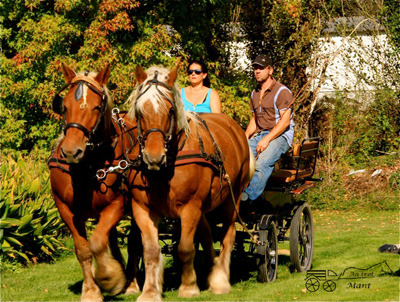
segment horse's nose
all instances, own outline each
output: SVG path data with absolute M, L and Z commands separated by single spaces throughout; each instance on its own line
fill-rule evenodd
M 61 153 L 62 157 L 66 159 L 67 162 L 72 163 L 78 163 L 83 157 L 84 152 L 83 151 L 81 148 L 79 148 L 68 150 L 62 147 L 61 148 Z
M 143 155 L 143 159 L 145 163 L 146 163 L 149 170 L 153 170 L 156 171 L 160 170 L 160 168 L 166 161 L 166 157 L 165 153 L 163 154 L 156 154 L 158 155 L 152 154 L 147 153 L 149 152 L 144 152 Z

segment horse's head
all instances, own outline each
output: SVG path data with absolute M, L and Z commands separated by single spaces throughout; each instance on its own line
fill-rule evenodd
M 135 72 L 138 84 L 128 101 L 130 105 L 129 115 L 136 117 L 138 128 L 138 138 L 140 143 L 143 160 L 149 170 L 159 170 L 162 166 L 166 164 L 168 147 L 171 141 L 181 130 L 188 131 L 188 125 L 183 107 L 179 89 L 175 82 L 177 76 L 178 66 L 171 71 L 161 67 L 151 67 L 146 72 L 138 65 Z
M 83 159 L 87 146 L 94 143 L 95 140 L 104 139 L 104 137 L 98 138 L 105 133 L 97 133 L 101 123 L 105 128 L 108 123 L 107 116 L 112 107 L 108 104 L 109 100 L 107 90 L 105 86 L 108 81 L 110 73 L 110 68 L 107 64 L 104 69 L 97 74 L 86 72 L 82 74 L 77 74 L 67 66 L 62 63 L 62 70 L 67 84 L 56 95 L 53 101 L 53 108 L 54 112 L 64 116 L 64 137 L 60 144 L 61 155 L 70 163 L 77 163 Z M 70 88 L 63 99 L 60 95 L 61 91 Z

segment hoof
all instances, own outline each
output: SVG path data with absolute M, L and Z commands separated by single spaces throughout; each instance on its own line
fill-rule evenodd
M 121 282 L 117 284 L 111 288 L 106 291 L 112 296 L 114 296 L 122 292 L 123 292 L 125 287 L 124 282 Z
M 181 285 L 179 289 L 179 297 L 189 298 L 192 297 L 198 296 L 200 295 L 200 291 L 197 285 L 193 286 L 185 286 Z
M 231 289 L 231 287 L 228 283 L 228 286 L 224 286 L 214 287 L 210 286 L 209 290 L 214 294 L 223 295 L 221 294 L 226 294 L 230 293 Z
M 82 293 L 80 300 L 82 302 L 90 302 L 88 301 L 95 302 L 101 302 L 103 301 L 103 297 L 99 289 L 97 288 L 98 289 L 87 290 L 83 292 Z
M 122 292 L 124 289 L 127 281 L 122 267 L 119 262 L 118 262 L 113 259 L 108 259 L 107 265 L 102 265 L 101 269 L 99 268 L 95 269 L 94 273 L 94 277 L 96 282 L 100 287 L 102 289 L 107 292 L 112 296 L 116 295 Z
M 161 294 L 141 294 L 137 299 L 137 301 L 148 301 L 157 302 L 161 302 L 162 300 Z
M 128 281 L 128 286 L 127 286 L 125 291 L 124 294 L 127 295 L 132 295 L 136 294 L 140 292 L 140 288 L 138 284 L 136 283 L 138 282 L 131 282 L 129 283 Z
M 109 279 L 102 277 L 104 278 L 95 278 L 96 282 L 103 290 L 107 292 L 112 296 L 116 295 L 120 293 L 124 290 L 126 283 L 126 279 L 124 278 L 120 279 L 116 278 L 109 278 Z
M 209 290 L 214 294 L 228 294 L 231 290 L 231 286 L 228 278 L 226 274 L 225 274 L 220 270 L 214 270 L 211 274 L 209 278 Z

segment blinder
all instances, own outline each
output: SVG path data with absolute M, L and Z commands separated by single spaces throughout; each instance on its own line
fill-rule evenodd
M 52 108 L 55 113 L 60 115 L 64 115 L 65 112 L 64 108 L 63 99 L 60 94 L 63 91 L 68 87 L 70 86 L 70 83 L 69 83 L 66 85 L 57 92 L 53 99 L 52 104 Z

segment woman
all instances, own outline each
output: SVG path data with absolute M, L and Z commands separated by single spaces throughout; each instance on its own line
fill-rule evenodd
M 190 84 L 188 87 L 182 88 L 181 93 L 182 98 L 184 103 L 184 109 L 188 111 L 200 113 L 221 113 L 221 102 L 218 93 L 214 90 L 210 88 L 210 81 L 208 77 L 206 65 L 202 62 L 193 60 L 189 64 L 188 73 Z

